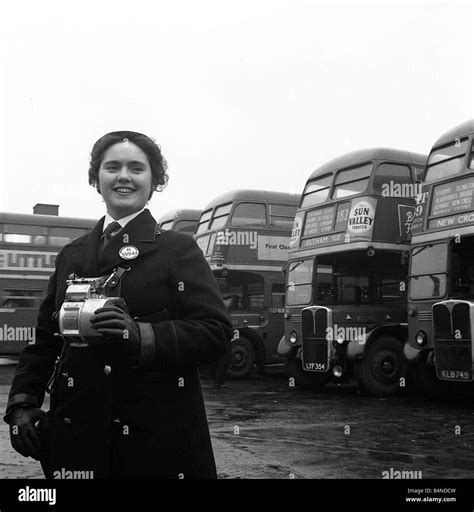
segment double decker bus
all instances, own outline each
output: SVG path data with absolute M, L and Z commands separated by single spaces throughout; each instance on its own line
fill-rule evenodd
M 39 305 L 45 296 L 49 278 L 53 272 L 56 255 L 64 245 L 90 231 L 97 221 L 96 220 L 61 217 L 54 215 L 4 213 L 0 212 L 0 355 L 18 355 L 27 343 L 34 343 L 35 337 L 34 328 L 36 324 Z
M 198 226 L 202 211 L 197 209 L 176 209 L 168 212 L 161 216 L 157 221 L 160 228 L 167 230 L 172 230 L 193 236 L 195 233 Z
M 408 306 L 408 327 L 409 335 L 405 348 L 406 357 L 414 366 L 419 386 L 429 395 L 436 395 L 450 393 L 456 382 L 467 383 L 472 382 L 474 366 L 474 199 L 474 160 L 473 156 L 474 120 L 470 120 L 446 132 L 435 143 L 430 153 L 422 180 L 422 194 L 418 197 L 415 217 L 412 226 L 412 242 Z
M 285 357 L 287 372 L 297 385 L 315 388 L 323 386 L 334 377 L 339 382 L 354 375 L 361 386 L 371 394 L 382 396 L 395 393 L 405 375 L 406 364 L 403 359 L 403 345 L 407 335 L 406 316 L 406 285 L 409 249 L 408 234 L 414 212 L 418 177 L 422 172 L 427 156 L 396 149 L 376 148 L 355 151 L 333 159 L 313 172 L 306 183 L 295 219 L 290 245 L 286 287 L 285 336 L 280 342 L 279 353 Z
M 276 351 L 283 332 L 283 320 L 285 288 L 283 266 L 287 263 L 289 239 L 300 196 L 295 194 L 256 190 L 235 190 L 219 196 L 204 208 L 195 237 L 217 279 L 234 327 L 234 336 L 231 349 L 231 361 L 228 368 L 228 376 L 235 378 L 244 378 L 251 374 L 255 366 L 262 372 L 266 364 L 283 362 Z

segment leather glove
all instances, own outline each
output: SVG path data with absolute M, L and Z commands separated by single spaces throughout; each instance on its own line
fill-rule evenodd
M 33 406 L 27 407 L 18 406 L 12 411 L 9 423 L 10 427 L 10 436 L 12 447 L 19 453 L 25 457 L 30 456 L 36 460 L 40 460 L 41 444 L 39 434 L 39 430 L 43 421 L 47 420 L 47 414 L 42 410 Z
M 110 342 L 114 343 L 118 342 L 126 344 L 127 352 L 134 353 L 139 350 L 140 340 L 140 335 L 138 326 L 134 319 L 129 314 L 125 301 L 120 298 L 109 300 L 106 306 L 98 309 L 94 312 L 94 316 L 91 319 L 91 324 L 104 338 L 105 343 Z

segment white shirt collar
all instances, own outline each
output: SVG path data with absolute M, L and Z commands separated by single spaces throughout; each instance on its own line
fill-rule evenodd
M 111 217 L 109 213 L 106 214 L 104 221 L 103 227 L 103 231 L 106 231 L 105 230 L 110 223 L 117 222 L 121 225 L 122 228 L 124 228 L 128 222 L 129 222 L 142 213 L 145 209 L 146 208 L 142 208 L 141 210 L 132 214 L 117 220 Z

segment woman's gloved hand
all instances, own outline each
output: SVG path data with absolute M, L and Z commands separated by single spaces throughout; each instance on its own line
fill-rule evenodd
M 12 447 L 19 453 L 25 457 L 30 456 L 36 460 L 40 460 L 41 447 L 40 434 L 41 423 L 48 420 L 47 414 L 39 408 L 31 406 L 27 407 L 19 406 L 12 411 L 9 422 L 10 428 L 10 436 Z
M 134 353 L 139 349 L 140 341 L 140 335 L 138 326 L 134 319 L 129 314 L 125 301 L 121 298 L 111 298 L 105 306 L 96 310 L 91 320 L 91 324 L 104 338 L 104 342 L 108 341 L 125 343 L 129 353 Z

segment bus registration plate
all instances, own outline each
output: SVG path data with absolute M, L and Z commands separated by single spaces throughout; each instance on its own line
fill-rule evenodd
M 472 381 L 472 371 L 447 370 L 438 370 L 438 375 L 441 379 L 457 381 Z
M 306 371 L 313 371 L 326 372 L 328 369 L 327 364 L 319 362 L 305 362 L 307 363 L 303 363 L 303 369 Z

